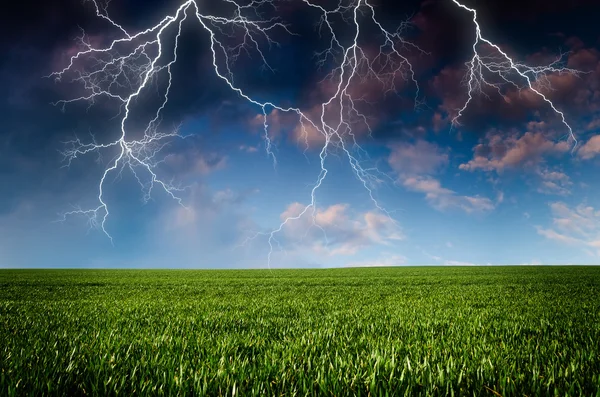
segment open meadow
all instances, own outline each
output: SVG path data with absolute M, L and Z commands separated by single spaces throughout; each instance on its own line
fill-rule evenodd
M 173 270 L 0 270 L 0 395 L 117 395 L 144 394 L 161 395 L 357 395 L 368 396 L 417 395 L 562 395 L 600 396 L 600 267 L 411 267 L 310 270 L 261 270 L 199 271 Z

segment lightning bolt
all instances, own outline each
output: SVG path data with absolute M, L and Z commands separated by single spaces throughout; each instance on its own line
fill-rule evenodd
M 473 57 L 466 64 L 468 70 L 467 75 L 468 98 L 452 120 L 452 125 L 459 125 L 458 121 L 471 102 L 475 93 L 480 93 L 487 96 L 483 91 L 484 87 L 494 88 L 502 96 L 502 86 L 507 84 L 520 91 L 525 88 L 534 93 L 550 106 L 553 111 L 559 116 L 562 123 L 568 131 L 568 138 L 574 142 L 573 151 L 577 145 L 577 140 L 572 128 L 566 119 L 564 113 L 540 90 L 552 88 L 548 76 L 555 73 L 560 74 L 568 73 L 578 75 L 583 72 L 578 70 L 561 66 L 562 60 L 566 54 L 562 54 L 550 64 L 539 66 L 531 66 L 515 61 L 496 44 L 485 38 L 482 33 L 477 17 L 477 11 L 462 4 L 457 0 L 452 0 L 457 6 L 473 14 L 472 20 L 475 27 L 475 39 L 472 46 L 473 50 Z M 482 55 L 479 48 L 486 44 L 497 55 Z M 500 78 L 500 82 L 496 83 L 485 79 L 484 73 Z M 521 82 L 514 80 L 519 75 Z
M 258 55 L 265 69 L 272 71 L 262 47 L 280 44 L 273 38 L 275 32 L 294 35 L 287 24 L 277 17 L 266 18 L 266 9 L 277 12 L 276 0 L 252 0 L 245 4 L 232 0 L 223 0 L 233 10 L 226 16 L 203 13 L 198 0 L 186 0 L 174 12 L 147 29 L 132 34 L 108 16 L 107 6 L 92 0 L 97 16 L 105 20 L 120 33 L 120 37 L 104 47 L 91 45 L 83 33 L 80 39 L 83 49 L 71 57 L 66 67 L 47 76 L 61 80 L 71 73 L 83 87 L 84 95 L 54 103 L 64 108 L 70 103 L 86 101 L 92 106 L 101 96 L 120 103 L 120 128 L 117 139 L 105 143 L 83 142 L 78 138 L 68 141 L 63 153 L 67 167 L 78 157 L 109 150 L 116 152 L 104 170 L 98 184 L 97 206 L 87 209 L 77 208 L 63 214 L 62 220 L 74 215 L 87 216 L 90 226 L 100 229 L 113 242 L 106 224 L 110 213 L 104 192 L 110 176 L 118 177 L 128 169 L 140 185 L 145 201 L 149 200 L 154 189 L 161 189 L 183 206 L 180 194 L 185 188 L 163 179 L 159 168 L 165 159 L 164 151 L 172 140 L 185 138 L 177 129 L 164 131 L 161 125 L 161 115 L 169 100 L 172 80 L 172 66 L 177 62 L 179 41 L 185 21 L 192 21 L 198 24 L 209 40 L 214 76 L 243 100 L 259 109 L 263 119 L 263 138 L 267 155 L 278 165 L 269 128 L 269 114 L 275 111 L 295 115 L 303 133 L 307 150 L 309 146 L 308 131 L 315 131 L 322 136 L 322 145 L 319 151 L 320 170 L 311 189 L 309 202 L 297 215 L 286 217 L 278 227 L 268 232 L 257 232 L 246 241 L 265 235 L 269 244 L 268 264 L 270 268 L 274 245 L 281 249 L 277 236 L 289 224 L 308 214 L 312 217 L 313 226 L 320 228 L 327 241 L 327 235 L 316 219 L 317 204 L 316 195 L 328 175 L 327 156 L 340 152 L 358 180 L 366 190 L 374 206 L 392 220 L 391 215 L 376 199 L 373 189 L 385 179 L 394 180 L 376 167 L 364 167 L 363 156 L 369 157 L 358 143 L 357 133 L 361 127 L 371 134 L 369 119 L 360 109 L 359 103 L 369 103 L 365 98 L 354 94 L 351 88 L 363 81 L 379 84 L 386 95 L 400 91 L 397 82 L 401 80 L 413 86 L 415 109 L 423 102 L 413 66 L 405 54 L 409 51 L 428 54 L 403 36 L 410 23 L 402 21 L 395 30 L 388 30 L 377 19 L 376 10 L 369 0 L 342 0 L 333 7 L 325 7 L 315 0 L 300 0 L 319 14 L 318 28 L 321 38 L 324 33 L 329 39 L 329 47 L 316 54 L 318 68 L 335 65 L 324 79 L 334 87 L 333 92 L 320 104 L 318 114 L 296 106 L 283 106 L 272 101 L 261 101 L 237 85 L 233 65 L 242 53 L 252 51 Z M 482 37 L 476 11 L 452 0 L 458 6 L 472 13 L 476 31 L 473 57 L 469 63 L 468 99 L 453 120 L 455 125 L 471 101 L 473 94 L 485 86 L 495 87 L 500 93 L 500 85 L 484 80 L 484 71 L 500 76 L 507 83 L 521 87 L 508 77 L 510 72 L 517 72 L 525 81 L 527 87 L 544 99 L 561 118 L 573 139 L 574 135 L 564 116 L 544 94 L 536 88 L 536 84 L 547 82 L 548 73 L 576 72 L 569 69 L 559 68 L 557 62 L 545 67 L 531 67 L 515 62 L 496 45 Z M 167 86 L 154 116 L 141 132 L 130 126 L 132 105 L 159 77 L 167 75 Z M 360 44 L 362 35 L 361 22 L 375 25 L 381 41 L 374 54 Z M 341 18 L 354 32 L 348 40 L 336 30 L 334 18 Z M 491 46 L 501 55 L 496 57 L 484 57 L 477 51 L 482 42 Z M 172 52 L 165 51 L 169 39 L 171 30 L 175 30 Z M 231 39 L 241 40 L 236 46 L 226 44 Z
M 104 196 L 105 186 L 110 173 L 121 173 L 126 168 L 131 171 L 143 190 L 145 200 L 149 199 L 153 189 L 158 186 L 183 206 L 178 193 L 182 190 L 159 177 L 157 168 L 164 159 L 158 159 L 170 139 L 182 137 L 177 131 L 161 132 L 159 122 L 161 113 L 168 101 L 172 78 L 171 67 L 177 60 L 178 44 L 184 22 L 193 17 L 209 37 L 215 76 L 240 97 L 262 111 L 266 152 L 277 165 L 268 126 L 269 112 L 274 110 L 297 115 L 308 149 L 308 129 L 316 130 L 323 136 L 323 146 L 319 152 L 320 171 L 310 193 L 310 201 L 297 216 L 287 217 L 278 227 L 267 233 L 257 233 L 252 238 L 262 235 L 268 236 L 269 251 L 268 262 L 269 268 L 274 243 L 279 244 L 275 236 L 289 223 L 310 212 L 313 218 L 313 224 L 325 232 L 316 222 L 316 193 L 328 175 L 326 160 L 332 149 L 341 150 L 357 178 L 367 191 L 376 208 L 390 216 L 388 211 L 379 204 L 373 193 L 374 185 L 380 182 L 382 173 L 375 167 L 363 168 L 360 155 L 364 150 L 359 146 L 352 126 L 359 121 L 371 133 L 367 117 L 358 110 L 357 103 L 364 99 L 353 97 L 350 89 L 354 80 L 372 78 L 385 87 L 386 93 L 396 91 L 396 79 L 410 80 L 416 88 L 416 104 L 419 97 L 419 87 L 411 64 L 401 51 L 409 46 L 422 52 L 418 47 L 403 38 L 401 34 L 408 24 L 403 24 L 395 31 L 388 31 L 377 21 L 374 7 L 366 0 L 358 0 L 329 9 L 308 0 L 302 2 L 321 13 L 320 29 L 328 31 L 331 47 L 317 55 L 319 66 L 323 66 L 330 58 L 339 64 L 325 77 L 335 84 L 335 92 L 321 104 L 320 114 L 316 117 L 297 107 L 285 107 L 269 101 L 259 101 L 236 85 L 232 65 L 243 51 L 255 51 L 268 69 L 272 70 L 261 48 L 260 41 L 265 41 L 268 45 L 277 44 L 271 33 L 278 30 L 293 35 L 288 26 L 277 18 L 261 19 L 259 9 L 263 7 L 277 8 L 272 0 L 256 0 L 244 5 L 232 0 L 224 0 L 235 9 L 230 17 L 202 14 L 196 0 L 185 1 L 175 12 L 148 29 L 132 34 L 108 16 L 106 8 L 93 1 L 97 15 L 106 20 L 124 35 L 102 48 L 94 47 L 82 37 L 83 50 L 72 56 L 68 66 L 50 75 L 60 81 L 69 71 L 76 74 L 75 80 L 83 84 L 86 94 L 76 98 L 58 101 L 54 104 L 64 106 L 72 102 L 87 101 L 91 104 L 102 95 L 117 101 L 123 106 L 119 139 L 106 143 L 84 143 L 77 138 L 68 142 L 68 149 L 63 152 L 68 167 L 77 157 L 107 149 L 116 149 L 117 153 L 103 173 L 98 186 L 98 206 L 90 209 L 77 208 L 64 214 L 63 219 L 72 215 L 86 215 L 91 226 L 99 228 L 113 241 L 106 224 L 110 211 Z M 168 75 L 168 84 L 160 107 L 145 129 L 142 138 L 137 138 L 127 125 L 131 112 L 131 105 L 162 71 Z M 357 44 L 361 33 L 359 18 L 364 15 L 371 19 L 382 33 L 384 40 L 375 56 L 370 56 Z M 339 14 L 356 29 L 353 40 L 345 46 L 339 38 L 330 19 Z M 163 60 L 167 28 L 177 26 L 173 51 L 167 64 Z M 227 28 L 240 30 L 243 36 L 242 44 L 229 48 L 219 36 L 232 37 Z M 90 71 L 76 65 L 87 62 L 93 65 Z M 145 183 L 142 173 L 148 175 Z

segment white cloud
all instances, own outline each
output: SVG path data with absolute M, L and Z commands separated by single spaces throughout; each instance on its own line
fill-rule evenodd
M 254 153 L 259 151 L 257 150 L 259 150 L 257 146 L 241 145 L 239 146 L 239 150 L 248 153 Z
M 211 191 L 208 187 L 194 183 L 187 191 L 189 195 L 184 198 L 184 207 L 171 202 L 164 209 L 162 214 L 147 225 L 147 246 L 137 259 L 141 266 L 152 267 L 207 267 L 214 268 L 247 267 L 266 267 L 266 250 L 269 245 L 255 244 L 240 245 L 248 231 L 260 229 L 251 217 L 244 201 L 250 194 L 254 194 L 258 190 L 237 191 L 229 189 Z M 297 265 L 290 261 L 289 266 Z M 281 266 L 288 266 L 286 262 Z
M 442 211 L 451 208 L 457 208 L 469 213 L 492 211 L 495 207 L 495 203 L 488 198 L 477 196 L 464 196 L 458 195 L 455 191 L 442 187 L 440 181 L 431 177 L 408 177 L 403 182 L 404 186 L 413 191 L 424 193 L 429 204 L 436 209 Z
M 436 145 L 423 140 L 419 140 L 414 145 L 406 143 L 396 144 L 390 145 L 391 151 L 388 161 L 390 165 L 398 174 L 405 175 L 413 175 L 432 174 L 448 164 L 448 154 L 444 152 Z
M 289 205 L 279 218 L 283 221 L 289 218 L 299 218 L 289 220 L 283 228 L 282 233 L 285 240 L 284 245 L 296 248 L 310 248 L 314 253 L 330 255 L 352 255 L 364 248 L 374 245 L 389 245 L 404 238 L 399 226 L 387 216 L 377 212 L 369 211 L 362 213 L 352 213 L 348 204 L 336 204 L 313 212 L 311 207 L 304 214 L 300 215 L 305 208 L 302 204 L 296 202 Z
M 573 184 L 569 176 L 562 172 L 556 171 L 550 171 L 546 169 L 539 169 L 538 174 L 542 180 L 540 185 L 537 190 L 539 193 L 548 194 L 561 195 L 565 196 L 571 194 L 570 188 Z
M 553 216 L 553 227 L 549 228 L 537 227 L 538 233 L 548 239 L 556 241 L 565 244 L 580 247 L 589 251 L 589 249 L 596 250 L 594 254 L 600 256 L 600 212 L 592 207 L 587 205 L 581 204 L 573 208 L 562 202 L 555 202 L 550 204 L 550 208 Z
M 408 190 L 424 193 L 427 201 L 434 208 L 441 211 L 452 208 L 457 208 L 469 213 L 490 211 L 495 208 L 495 203 L 488 198 L 477 196 L 463 196 L 450 189 L 443 187 L 440 180 L 431 176 L 439 171 L 449 163 L 448 155 L 435 144 L 420 140 L 414 144 L 402 143 L 389 146 L 392 150 L 388 158 L 388 162 L 398 175 L 400 181 Z M 498 202 L 503 201 L 503 195 L 498 195 Z

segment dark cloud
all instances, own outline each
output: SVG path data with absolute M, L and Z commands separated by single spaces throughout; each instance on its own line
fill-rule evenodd
M 119 31 L 96 16 L 92 2 L 67 0 L 60 2 L 15 2 L 1 25 L 0 44 L 3 56 L 0 62 L 0 84 L 7 94 L 0 98 L 0 109 L 4 114 L 0 131 L 0 179 L 16 188 L 1 198 L 16 203 L 18 195 L 26 195 L 36 189 L 68 189 L 79 178 L 90 178 L 86 169 L 97 170 L 96 156 L 78 160 L 79 171 L 75 167 L 68 175 L 60 170 L 62 142 L 77 134 L 85 138 L 91 131 L 99 142 L 106 142 L 118 134 L 118 104 L 101 98 L 88 110 L 88 103 L 67 105 L 64 113 L 49 103 L 78 95 L 82 89 L 65 78 L 60 84 L 42 77 L 64 65 L 77 46 L 76 39 L 84 28 L 90 40 L 103 43 L 115 38 Z M 405 53 L 413 63 L 426 103 L 415 111 L 414 85 L 397 80 L 399 95 L 384 95 L 387 89 L 371 76 L 355 82 L 351 88 L 353 95 L 369 100 L 359 105 L 371 118 L 374 139 L 378 141 L 414 139 L 447 130 L 449 119 L 465 100 L 465 87 L 460 84 L 465 72 L 464 63 L 470 56 L 473 28 L 469 13 L 454 6 L 450 0 L 411 2 L 377 1 L 375 8 L 382 24 L 393 31 L 400 21 L 410 20 L 413 25 L 406 32 L 407 37 L 427 51 L 428 55 L 412 50 Z M 546 92 L 571 119 L 593 126 L 600 103 L 598 33 L 592 29 L 599 14 L 597 2 L 583 0 L 568 2 L 533 0 L 522 1 L 510 0 L 476 4 L 486 36 L 498 41 L 510 53 L 533 63 L 545 60 L 563 46 L 572 49 L 567 65 L 591 72 L 578 78 L 566 75 L 548 76 L 555 90 Z M 257 98 L 297 106 L 314 114 L 318 105 L 332 90 L 326 83 L 319 83 L 328 71 L 327 66 L 318 68 L 313 54 L 326 48 L 327 34 L 316 29 L 316 11 L 295 2 L 282 2 L 278 10 L 264 8 L 265 16 L 278 14 L 288 22 L 293 35 L 274 33 L 279 45 L 270 46 L 263 40 L 259 43 L 273 70 L 262 68 L 257 52 L 243 53 L 233 66 L 237 84 Z M 232 125 L 249 131 L 248 124 L 261 110 L 245 103 L 214 75 L 208 36 L 190 19 L 180 43 L 179 61 L 173 68 L 173 89 L 162 119 L 162 127 L 172 128 L 180 123 L 201 122 L 194 132 L 222 139 Z M 477 97 L 461 120 L 464 129 L 482 135 L 492 127 L 506 131 L 532 120 L 549 119 L 548 130 L 558 131 L 556 118 L 542 101 L 526 91 L 519 93 L 508 88 L 503 96 Z M 165 12 L 172 13 L 178 4 L 153 0 L 114 1 L 109 6 L 109 14 L 133 32 L 159 20 Z M 153 115 L 146 110 L 159 102 L 167 80 L 164 74 L 136 104 L 136 116 L 131 118 L 131 126 L 142 125 Z M 210 148 L 201 152 L 194 147 L 192 151 L 173 154 L 186 156 L 186 167 L 193 163 L 188 155 L 201 159 L 206 169 L 216 168 L 226 156 Z M 372 24 L 365 27 L 365 48 L 370 52 L 379 47 L 367 41 L 381 40 Z M 217 15 L 230 12 L 230 6 L 223 2 L 201 2 Z M 297 139 L 297 120 L 290 116 L 286 133 Z M 596 152 L 593 140 L 580 155 L 586 159 Z M 504 158 L 500 153 L 475 153 L 482 158 Z M 286 129 L 272 118 L 273 134 Z M 354 34 L 350 26 L 339 40 L 347 40 Z M 343 21 L 337 21 L 337 27 L 343 27 Z M 232 43 L 241 38 L 233 35 Z

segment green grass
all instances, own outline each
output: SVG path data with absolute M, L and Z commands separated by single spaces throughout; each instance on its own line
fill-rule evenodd
M 477 268 L 381 268 L 375 269 L 202 271 L 0 270 L 0 395 L 104 395 L 108 394 L 225 395 L 360 395 L 364 396 L 429 395 L 583 395 L 600 396 L 600 267 L 485 267 Z

